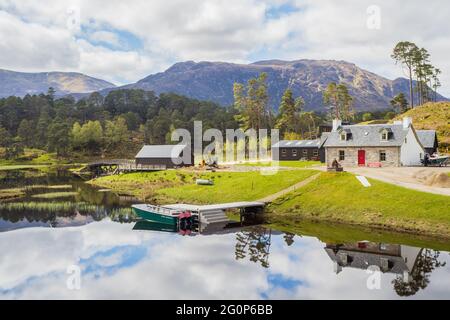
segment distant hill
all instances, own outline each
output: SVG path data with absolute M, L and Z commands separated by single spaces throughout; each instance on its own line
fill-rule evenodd
M 88 93 L 102 90 L 106 88 L 116 87 L 115 85 L 109 82 L 91 77 L 78 73 L 53 72 L 43 73 L 26 73 L 3 70 L 0 69 L 0 97 L 17 96 L 22 97 L 28 94 L 35 94 L 46 93 L 49 87 L 53 87 L 56 91 L 57 96 L 61 96 L 73 93 Z
M 421 130 L 436 130 L 438 134 L 441 149 L 446 149 L 450 148 L 450 102 L 440 102 L 436 103 L 428 103 L 410 110 L 394 119 L 395 120 L 400 120 L 405 117 L 411 117 L 415 128 Z
M 142 89 L 154 91 L 158 94 L 172 92 L 192 98 L 212 101 L 227 106 L 233 104 L 233 84 L 237 82 L 244 83 L 263 72 L 268 74 L 270 105 L 276 110 L 280 102 L 283 92 L 290 87 L 296 96 L 302 96 L 306 103 L 306 110 L 324 111 L 322 92 L 330 82 L 346 83 L 355 99 L 355 109 L 360 110 L 377 110 L 390 108 L 390 100 L 401 91 L 409 96 L 409 84 L 407 79 L 401 78 L 394 80 L 390 80 L 360 68 L 354 64 L 343 61 L 325 60 L 305 60 L 289 61 L 271 60 L 247 64 L 237 64 L 221 62 L 195 62 L 189 61 L 176 64 L 164 72 L 148 76 L 134 84 L 127 85 L 122 88 Z M 446 100 L 443 96 L 438 96 L 439 100 Z M 105 94 L 112 89 L 108 89 L 103 92 Z

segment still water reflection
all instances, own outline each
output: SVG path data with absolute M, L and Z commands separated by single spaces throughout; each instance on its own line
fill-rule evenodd
M 130 205 L 138 201 L 130 196 L 112 194 L 107 190 L 102 190 L 85 183 L 82 179 L 75 177 L 71 172 L 62 169 L 45 172 L 34 170 L 24 170 L 0 171 L 0 200 L 2 194 L 17 194 L 16 198 L 0 201 L 0 232 L 9 230 L 33 227 L 64 227 L 82 225 L 101 220 L 108 217 L 116 221 L 129 221 L 131 213 Z
M 93 213 L 75 213 L 70 209 L 66 212 L 25 209 L 19 212 L 2 207 L 0 212 L 4 224 L 10 224 L 0 232 L 0 299 L 51 299 L 108 299 L 113 298 L 136 299 L 356 299 L 450 298 L 450 253 L 398 244 L 376 243 L 367 241 L 335 243 L 326 243 L 314 237 L 304 237 L 259 226 L 243 227 L 232 225 L 211 226 L 198 232 L 180 234 L 177 230 L 146 222 L 114 221 L 110 218 L 114 208 L 126 208 L 127 204 L 114 195 L 91 189 L 83 197 L 84 182 L 64 181 L 59 182 L 70 184 L 77 193 L 64 200 L 70 203 L 84 203 L 97 206 Z M 74 274 L 67 274 L 78 268 L 81 272 L 80 287 L 77 291 L 70 284 Z M 25 203 L 34 197 L 35 191 L 10 203 Z M 87 223 L 75 224 L 76 215 L 89 219 Z M 57 228 L 49 228 L 48 221 L 52 225 L 59 219 L 67 219 L 68 223 L 56 223 Z M 58 181 L 50 181 L 47 185 L 54 185 Z M 45 229 L 33 223 L 42 223 Z M 52 201 L 40 200 L 45 203 Z

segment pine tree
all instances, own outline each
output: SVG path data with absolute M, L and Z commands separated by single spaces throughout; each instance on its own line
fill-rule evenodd
M 57 116 L 48 129 L 48 147 L 49 151 L 57 153 L 57 156 L 61 156 L 66 155 L 70 145 L 70 125 L 65 121 Z
M 408 102 L 406 99 L 404 94 L 402 93 L 400 93 L 392 99 L 390 103 L 396 111 L 396 112 L 401 114 L 402 113 L 406 112 L 408 108 Z
M 304 100 L 301 98 L 294 99 L 292 89 L 287 89 L 283 95 L 281 103 L 279 109 L 279 118 L 276 127 L 284 134 L 298 133 L 299 120 L 299 116 L 301 112 L 302 108 L 304 104 Z
M 345 120 L 349 121 L 354 117 L 353 104 L 353 98 L 350 94 L 347 87 L 343 84 L 338 85 L 333 82 L 328 85 L 326 90 L 323 95 L 324 100 L 324 104 L 329 106 L 332 116 L 337 119 Z
M 267 73 L 261 73 L 258 77 L 249 80 L 246 86 L 242 84 L 236 83 L 234 85 L 234 106 L 238 113 L 235 118 L 241 125 L 244 130 L 250 129 L 254 129 L 258 130 L 268 125 L 270 113 L 268 109 L 268 102 Z
M 413 83 L 413 70 L 414 66 L 415 56 L 417 54 L 418 48 L 415 44 L 407 41 L 403 41 L 398 43 L 395 47 L 391 56 L 397 63 L 401 63 L 407 70 L 409 79 L 410 93 L 410 103 L 412 109 L 414 106 Z

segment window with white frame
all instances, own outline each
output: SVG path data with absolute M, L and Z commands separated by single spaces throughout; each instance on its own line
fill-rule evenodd
M 342 132 L 340 135 L 340 140 L 342 141 L 346 141 L 347 139 L 347 133 L 346 132 Z
M 387 157 L 386 151 L 382 150 L 381 150 L 379 154 L 380 162 L 382 162 L 386 161 Z
M 313 152 L 313 156 L 316 157 L 320 156 L 319 155 L 319 150 L 315 149 Z
M 297 155 L 297 149 L 293 149 L 292 152 L 292 156 L 296 157 Z

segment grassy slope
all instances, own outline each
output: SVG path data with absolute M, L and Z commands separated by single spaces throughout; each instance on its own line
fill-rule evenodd
M 317 173 L 311 170 L 303 170 L 301 171 L 281 171 L 275 175 L 271 176 L 265 176 L 258 172 L 247 172 L 243 173 L 233 172 L 201 173 L 195 173 L 179 171 L 171 171 L 148 173 L 135 173 L 117 176 L 103 177 L 92 181 L 93 184 L 108 188 L 125 193 L 131 193 L 142 199 L 148 200 L 150 199 L 161 203 L 172 202 L 217 203 L 217 202 L 244 201 L 257 200 L 282 190 Z M 215 180 L 215 186 L 196 186 L 194 180 L 198 178 Z
M 377 181 L 371 180 L 372 188 L 364 188 L 353 175 L 347 173 L 341 174 L 323 173 L 318 179 L 307 186 L 296 191 L 281 199 L 270 207 L 270 216 L 274 222 L 300 217 L 313 220 L 329 221 L 385 228 L 396 230 L 416 232 L 421 233 L 425 232 L 430 235 L 440 235 L 448 238 L 450 234 L 450 197 L 424 193 L 403 188 Z
M 439 139 L 441 144 L 447 149 L 450 145 L 450 102 L 440 102 L 436 103 L 428 103 L 410 110 L 393 120 L 400 120 L 405 117 L 412 117 L 414 126 L 416 129 L 423 130 L 421 129 L 430 130 L 437 130 Z

